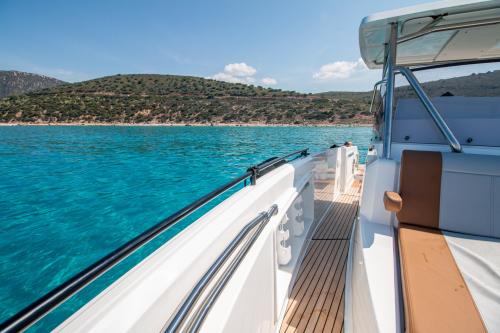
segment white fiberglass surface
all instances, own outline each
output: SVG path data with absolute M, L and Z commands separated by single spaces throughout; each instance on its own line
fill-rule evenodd
M 369 68 L 382 68 L 385 45 L 389 41 L 390 23 L 398 22 L 398 38 L 404 38 L 430 27 L 440 27 L 452 24 L 463 24 L 483 20 L 494 20 L 500 18 L 500 6 L 498 1 L 443 1 L 374 14 L 364 18 L 359 29 L 361 56 Z M 452 61 L 495 58 L 500 55 L 497 45 L 500 25 L 484 25 L 443 32 L 435 32 L 417 37 L 410 41 L 401 41 L 398 46 L 397 59 L 396 63 L 400 65 L 411 64 L 428 64 L 437 61 Z
M 401 143 L 392 143 L 391 148 L 391 159 L 398 162 L 401 160 L 401 155 L 404 150 L 411 150 L 432 151 L 447 152 L 451 152 L 450 146 L 441 144 L 423 144 Z M 468 154 L 496 155 L 500 155 L 500 147 L 492 147 L 470 146 L 464 146 L 462 152 Z M 381 158 L 383 149 L 381 140 L 374 143 L 379 158 Z
M 462 145 L 500 147 L 500 133 L 498 129 L 500 125 L 500 97 L 472 97 L 453 96 L 449 97 L 436 97 L 431 100 L 455 136 Z M 398 142 L 440 144 L 447 144 L 446 140 L 437 127 L 432 119 L 419 100 L 414 98 L 398 99 L 393 125 L 392 142 Z
M 398 278 L 395 265 L 396 261 L 393 221 L 393 216 L 384 209 L 382 201 L 384 191 L 396 189 L 398 168 L 397 162 L 392 160 L 376 159 L 366 166 L 366 171 L 363 185 L 359 218 L 356 224 L 356 229 L 351 240 L 352 253 L 350 254 L 351 268 L 347 277 L 346 292 L 346 318 L 349 322 L 345 324 L 346 332 L 399 332 Z

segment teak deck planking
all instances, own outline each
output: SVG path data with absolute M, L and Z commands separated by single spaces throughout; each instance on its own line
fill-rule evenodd
M 349 240 L 354 220 L 358 210 L 361 185 L 357 179 L 348 191 L 340 195 L 332 202 L 319 201 L 328 197 L 334 186 L 328 185 L 314 195 L 320 203 L 315 208 L 315 216 L 323 216 L 322 221 L 314 232 L 305 256 L 302 262 L 292 289 L 283 321 L 279 333 L 306 332 L 343 332 L 344 300 L 344 290 Z

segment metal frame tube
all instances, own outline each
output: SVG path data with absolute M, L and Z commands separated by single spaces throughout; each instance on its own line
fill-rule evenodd
M 405 67 L 399 67 L 398 70 L 407 80 L 430 115 L 440 131 L 446 139 L 454 152 L 461 152 L 462 148 L 460 143 L 457 139 L 444 120 L 428 96 L 425 92 L 415 76 L 411 70 Z
M 383 158 L 390 159 L 391 155 L 392 125 L 394 96 L 394 87 L 395 75 L 394 71 L 396 60 L 397 32 L 397 23 L 391 23 L 391 31 L 389 43 L 387 44 L 386 61 L 384 70 L 386 83 L 386 89 L 384 101 L 384 121 L 383 154 Z
M 375 83 L 373 90 L 372 98 L 371 100 L 369 112 L 372 113 L 373 113 L 373 107 L 375 100 L 376 96 L 376 92 L 378 91 L 379 86 L 387 82 L 383 79 Z

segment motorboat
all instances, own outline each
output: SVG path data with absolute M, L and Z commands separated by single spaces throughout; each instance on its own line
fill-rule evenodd
M 359 28 L 360 53 L 367 68 L 382 70 L 382 79 L 375 84 L 371 109 L 375 120 L 373 143 L 363 164 L 357 147 L 349 143 L 312 154 L 306 149 L 270 159 L 249 168 L 233 180 L 196 200 L 85 269 L 0 325 L 2 332 L 24 331 L 70 297 L 147 243 L 228 190 L 232 194 L 158 248 L 58 326 L 56 332 L 421 332 L 500 332 L 500 130 L 500 96 L 436 95 L 417 79 L 418 73 L 500 62 L 500 1 L 458 1 L 432 3 L 371 15 L 363 19 Z M 400 79 L 412 93 L 400 97 L 395 82 Z

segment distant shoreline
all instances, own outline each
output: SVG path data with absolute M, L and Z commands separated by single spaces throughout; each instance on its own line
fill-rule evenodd
M 97 123 L 85 122 L 72 122 L 64 123 L 58 122 L 52 123 L 30 122 L 15 122 L 11 123 L 0 123 L 0 126 L 125 126 L 163 127 L 369 127 L 374 125 L 371 123 L 354 123 L 350 124 L 340 123 L 314 123 L 296 124 L 278 123 L 274 124 L 257 122 L 253 123 L 103 123 L 95 122 Z

